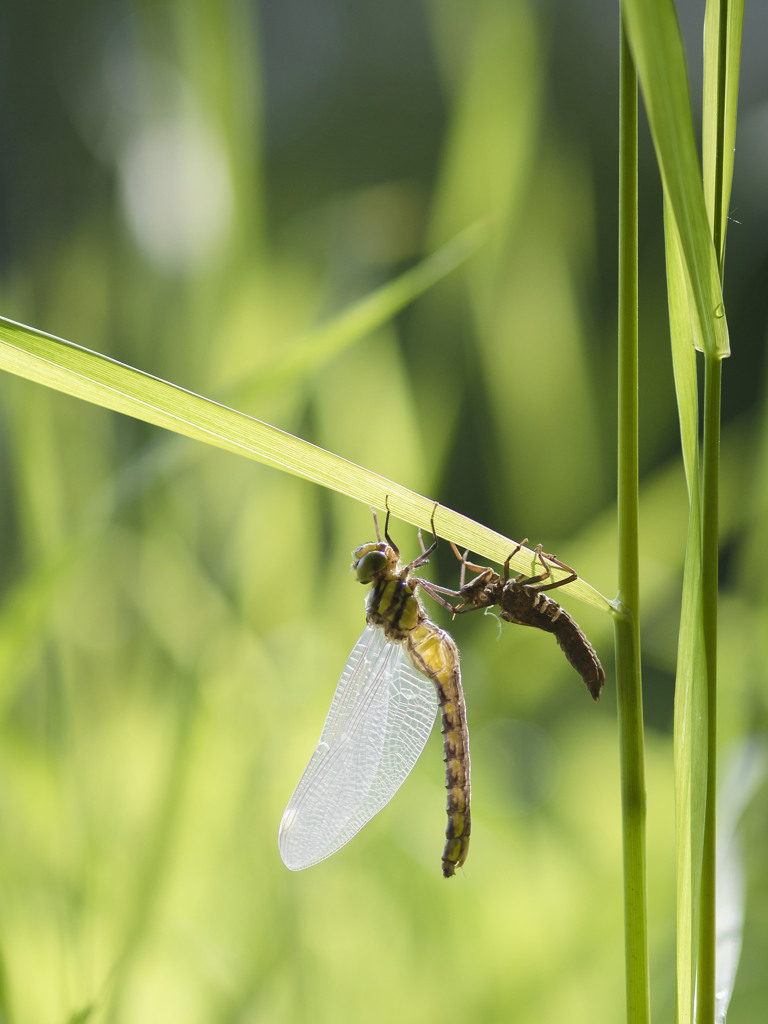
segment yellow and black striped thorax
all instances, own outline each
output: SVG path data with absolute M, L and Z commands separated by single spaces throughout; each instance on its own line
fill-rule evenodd
M 386 542 L 372 542 L 355 549 L 352 568 L 360 583 L 372 585 L 367 604 L 367 623 L 382 627 L 388 638 L 395 640 L 405 640 L 412 631 L 426 617 L 415 594 L 418 583 L 414 578 L 409 578 L 407 571 L 400 568 L 398 553 Z

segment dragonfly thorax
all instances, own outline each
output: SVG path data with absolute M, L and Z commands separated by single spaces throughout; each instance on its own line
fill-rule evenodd
M 389 639 L 399 641 L 404 640 L 427 617 L 415 594 L 415 582 L 401 578 L 396 574 L 387 575 L 381 574 L 375 579 L 367 601 L 367 621 L 371 624 L 381 627 Z
M 362 545 L 354 551 L 352 568 L 360 583 L 372 585 L 367 602 L 367 619 L 370 624 L 383 628 L 388 640 L 404 641 L 408 634 L 426 617 L 415 595 L 417 581 L 407 573 L 409 567 L 401 568 L 399 562 L 399 552 L 388 543 L 381 541 Z

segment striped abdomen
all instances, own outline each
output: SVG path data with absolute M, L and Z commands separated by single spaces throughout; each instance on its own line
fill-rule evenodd
M 449 877 L 465 862 L 468 852 L 471 827 L 470 806 L 470 755 L 465 703 L 461 684 L 458 651 L 453 639 L 425 616 L 421 623 L 409 632 L 406 642 L 408 653 L 417 669 L 432 679 L 437 691 L 441 713 L 441 730 L 444 741 L 444 758 L 446 766 L 447 814 L 446 842 L 442 859 L 444 877 Z

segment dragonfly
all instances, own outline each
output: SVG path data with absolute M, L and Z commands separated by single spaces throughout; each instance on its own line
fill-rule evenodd
M 471 828 L 470 805 L 470 759 L 466 709 L 461 683 L 458 648 L 450 635 L 430 620 L 419 599 L 419 589 L 451 608 L 430 582 L 412 573 L 425 564 L 438 545 L 432 517 L 433 542 L 413 562 L 401 567 L 399 550 L 388 533 L 390 513 L 388 508 L 382 541 L 374 511 L 376 540 L 354 549 L 352 568 L 360 584 L 371 585 L 366 604 L 366 626 L 352 650 L 340 678 L 318 743 L 287 805 L 279 827 L 278 846 L 284 864 L 293 871 L 311 867 L 338 851 L 393 797 L 415 765 L 432 730 L 439 708 L 444 747 L 448 821 L 442 859 L 442 875 L 450 878 L 466 861 Z
M 553 555 L 543 554 L 541 543 L 535 549 L 534 556 L 541 564 L 543 572 L 529 576 L 520 574 L 510 578 L 510 561 L 528 540 L 516 546 L 505 562 L 502 576 L 489 567 L 476 566 L 467 561 L 467 552 L 463 557 L 452 542 L 452 549 L 462 564 L 460 589 L 452 593 L 461 599 L 452 610 L 458 614 L 499 605 L 501 619 L 509 622 L 535 627 L 553 634 L 569 662 L 581 677 L 594 701 L 598 700 L 605 681 L 605 674 L 596 652 L 579 626 L 564 608 L 544 592 L 564 586 L 578 578 L 575 571 Z M 550 562 L 570 574 L 561 580 L 553 580 Z M 474 579 L 464 584 L 465 568 L 479 574 Z

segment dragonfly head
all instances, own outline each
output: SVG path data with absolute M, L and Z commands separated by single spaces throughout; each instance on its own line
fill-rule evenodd
M 382 542 L 372 542 L 359 547 L 354 551 L 352 569 L 356 574 L 358 581 L 364 584 L 370 583 L 383 572 L 389 570 L 394 570 L 397 564 L 398 557 L 389 544 Z
M 492 569 L 487 568 L 474 579 L 464 585 L 459 592 L 462 606 L 476 609 L 490 606 L 499 603 L 503 586 L 503 581 Z

